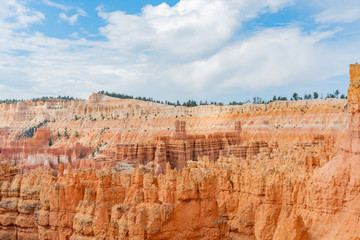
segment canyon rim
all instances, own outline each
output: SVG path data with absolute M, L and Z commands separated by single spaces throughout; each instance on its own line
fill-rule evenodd
M 239 106 L 218 106 L 212 105 L 193 107 L 173 106 L 130 99 L 119 99 L 99 94 L 92 94 L 88 100 L 73 100 L 49 99 L 44 102 L 27 101 L 10 104 L 0 104 L 0 180 L 1 184 L 0 205 L 0 239 L 69 239 L 73 240 L 112 239 L 251 239 L 263 240 L 360 239 L 360 64 L 351 64 L 350 69 L 350 82 L 347 99 L 328 99 L 285 101 L 275 101 L 268 104 L 246 104 Z

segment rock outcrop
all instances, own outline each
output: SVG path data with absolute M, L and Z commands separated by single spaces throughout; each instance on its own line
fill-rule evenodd
M 299 142 L 308 142 L 319 136 L 333 140 L 338 144 L 346 139 L 349 122 L 345 99 L 328 99 L 273 102 L 269 104 L 247 104 L 240 106 L 204 106 L 192 107 L 172 106 L 135 100 L 123 100 L 97 94 L 93 94 L 88 101 L 82 100 L 68 101 L 52 99 L 45 102 L 20 102 L 16 104 L 0 104 L 0 161 L 18 165 L 27 169 L 48 165 L 56 169 L 59 163 L 69 163 L 74 167 L 94 167 L 100 169 L 107 165 L 114 166 L 119 162 L 126 162 L 137 165 L 154 161 L 162 166 L 160 172 L 164 172 L 166 163 L 170 162 L 171 166 L 180 169 L 185 168 L 187 160 L 195 160 L 199 157 L 207 155 L 211 160 L 215 160 L 222 154 L 228 154 L 232 152 L 236 155 L 245 157 L 249 154 L 256 154 L 260 149 L 256 144 L 268 145 L 274 143 L 282 146 Z
M 309 165 L 305 160 L 309 154 L 303 154 L 304 149 L 311 149 L 315 159 L 327 143 L 318 142 L 290 149 L 277 149 L 267 155 L 260 154 L 244 158 L 220 156 L 216 162 L 210 161 L 208 157 L 200 157 L 198 161 L 189 161 L 187 166 L 181 171 L 172 169 L 168 162 L 165 174 L 156 175 L 156 164 L 150 163 L 141 168 L 121 167 L 105 168 L 101 170 L 89 169 L 73 169 L 60 163 L 58 176 L 50 167 L 38 168 L 17 176 L 11 181 L 4 182 L 1 189 L 0 236 L 10 238 L 17 234 L 18 239 L 305 239 L 342 239 L 344 219 L 352 223 L 343 239 L 355 239 L 360 233 L 357 221 L 352 221 L 358 218 L 357 192 L 358 185 L 343 186 L 347 180 L 333 180 L 329 184 L 324 180 L 320 181 L 317 176 L 330 162 L 322 161 L 317 165 Z
M 360 235 L 359 209 L 360 165 L 360 107 L 359 89 L 360 65 L 351 65 L 348 104 L 341 100 L 328 100 L 272 103 L 267 105 L 249 105 L 238 107 L 207 106 L 195 108 L 169 107 L 146 102 L 137 107 L 132 100 L 117 100 L 97 94 L 91 96 L 88 102 L 71 102 L 21 103 L 13 113 L 7 108 L 16 108 L 12 105 L 1 105 L 5 114 L 0 116 L 3 126 L 0 130 L 2 160 L 15 163 L 11 167 L 5 164 L 0 166 L 0 239 L 159 239 L 237 239 L 280 240 L 343 239 L 358 240 Z M 56 119 L 48 121 L 36 131 L 33 137 L 14 139 L 31 128 L 28 121 L 34 118 L 40 119 L 44 105 L 49 111 L 58 113 Z M 70 119 L 62 108 L 69 110 L 79 119 Z M 123 119 L 106 119 L 118 114 Z M 99 114 L 103 114 L 104 119 L 95 121 Z M 58 137 L 54 127 L 60 128 Z

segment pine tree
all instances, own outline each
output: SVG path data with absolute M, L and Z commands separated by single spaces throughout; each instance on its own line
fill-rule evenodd
M 69 136 L 68 135 L 67 128 L 65 128 L 64 135 L 64 137 L 68 138 Z
M 319 94 L 316 92 L 313 93 L 313 98 L 316 99 L 319 97 Z

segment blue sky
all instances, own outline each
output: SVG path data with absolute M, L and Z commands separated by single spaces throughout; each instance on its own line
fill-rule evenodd
M 147 0 L 125 1 L 6 0 L 0 2 L 0 99 L 66 95 L 85 99 L 93 92 L 103 90 L 139 96 L 146 96 L 161 100 L 182 101 L 190 99 L 228 102 L 233 100 L 242 101 L 258 96 L 269 100 L 273 95 L 291 96 L 294 91 L 301 95 L 316 91 L 325 95 L 338 89 L 345 94 L 348 86 L 348 65 L 360 60 L 360 0 L 256 0 L 186 0 L 174 1 Z

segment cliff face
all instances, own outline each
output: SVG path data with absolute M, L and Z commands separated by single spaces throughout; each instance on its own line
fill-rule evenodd
M 65 164 L 69 163 L 74 167 L 94 167 L 99 169 L 105 166 L 114 166 L 119 162 L 127 162 L 135 165 L 144 164 L 153 161 L 160 166 L 159 172 L 164 172 L 167 161 L 174 168 L 182 169 L 188 160 L 195 160 L 202 156 L 209 156 L 210 160 L 215 160 L 221 155 L 234 155 L 245 158 L 250 154 L 257 154 L 262 145 L 276 144 L 282 146 L 299 142 L 311 141 L 315 138 L 320 137 L 333 140 L 337 143 L 346 139 L 349 120 L 346 108 L 346 100 L 334 99 L 273 102 L 269 104 L 247 104 L 240 106 L 201 106 L 192 108 L 171 106 L 134 100 L 121 100 L 97 94 L 93 94 L 88 101 L 83 100 L 71 101 L 50 100 L 44 103 L 22 102 L 15 104 L 0 104 L 0 161 L 17 164 L 22 168 L 34 168 L 38 166 L 51 166 L 56 168 L 60 162 Z
M 277 102 L 266 105 L 248 105 L 237 107 L 204 106 L 196 108 L 171 107 L 150 103 L 142 103 L 130 100 L 118 100 L 99 95 L 92 95 L 88 101 L 68 102 L 26 103 L 18 104 L 20 110 L 14 111 L 15 105 L 1 105 L 5 114 L 0 116 L 2 123 L 0 131 L 2 138 L 1 156 L 4 161 L 16 162 L 18 166 L 0 165 L 0 239 L 222 239 L 285 239 L 303 240 L 312 239 L 359 239 L 360 233 L 359 211 L 360 165 L 360 106 L 359 91 L 360 65 L 351 65 L 348 110 L 344 107 L 346 102 L 339 100 Z M 17 137 L 46 119 L 51 119 L 38 128 L 33 137 L 16 140 Z M 48 165 L 33 169 L 39 165 Z
M 156 175 L 156 164 L 150 163 L 140 168 L 133 169 L 130 165 L 120 164 L 116 167 L 99 170 L 91 169 L 73 170 L 69 164 L 64 170 L 64 165 L 60 164 L 58 176 L 50 167 L 44 167 L 29 171 L 3 183 L 1 190 L 0 215 L 0 237 L 11 239 L 355 239 L 360 233 L 357 219 L 359 215 L 358 202 L 358 187 L 360 182 L 351 184 L 345 176 L 323 178 L 330 168 L 339 168 L 334 159 L 325 157 L 337 155 L 330 143 L 323 139 L 318 139 L 297 145 L 290 148 L 273 147 L 262 147 L 260 153 L 246 158 L 220 156 L 216 162 L 210 161 L 208 157 L 203 157 L 196 161 L 189 161 L 187 166 L 181 171 L 171 169 L 169 162 L 165 174 Z M 344 168 L 338 174 L 344 174 Z

